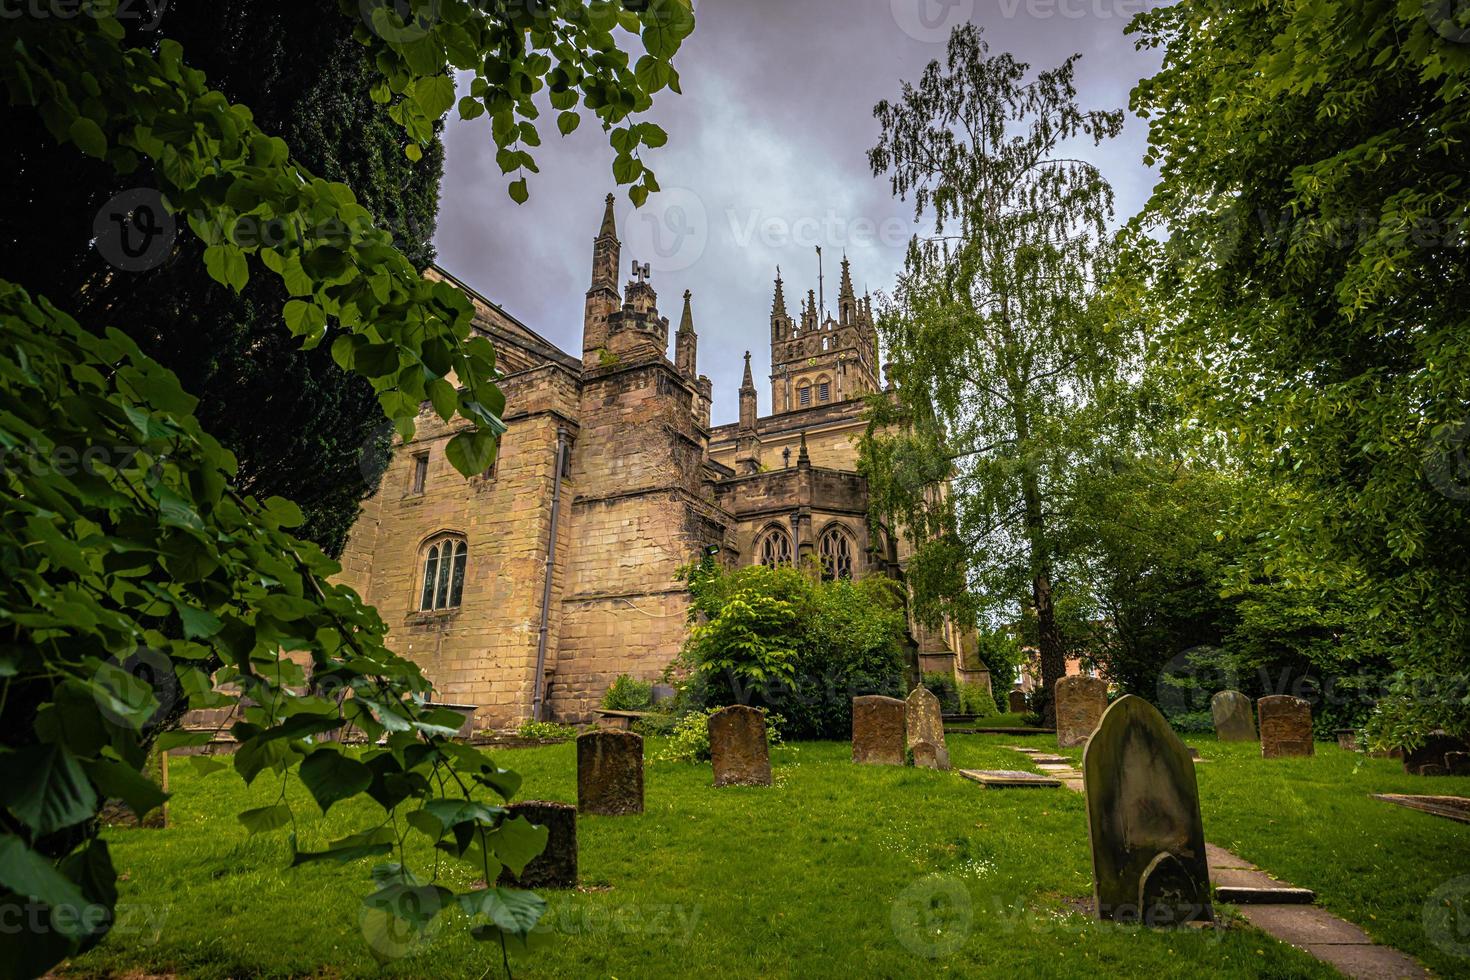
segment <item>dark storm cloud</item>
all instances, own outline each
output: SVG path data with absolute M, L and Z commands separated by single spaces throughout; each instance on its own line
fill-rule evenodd
M 1041 70 L 1081 52 L 1076 82 L 1084 108 L 1124 108 L 1134 82 L 1157 67 L 1156 55 L 1137 52 L 1122 31 L 1144 0 L 707 0 L 697 5 L 698 27 L 676 57 L 684 95 L 660 94 L 649 117 L 670 132 L 669 144 L 645 155 L 665 190 L 636 212 L 621 192 L 617 208 L 625 270 L 634 258 L 652 265 L 662 313 L 677 323 L 683 290 L 693 290 L 700 370 L 714 380 L 714 423 L 735 419 L 743 350 L 752 350 L 762 413 L 768 412 L 769 316 L 774 270 L 781 265 L 792 314 L 807 290 L 818 288 L 815 245 L 824 248 L 828 308 L 835 298 L 839 260 L 846 251 L 858 290 L 890 290 L 914 226 L 912 205 L 892 199 L 886 178 L 873 178 L 865 159 L 878 134 L 871 108 L 942 55 L 950 27 L 966 19 L 982 24 L 992 50 L 1007 50 Z M 436 243 L 441 264 L 559 346 L 580 354 L 583 298 L 590 276 L 590 255 L 606 192 L 614 189 L 607 136 L 588 119 L 566 140 L 549 133 L 537 156 L 542 173 L 531 177 L 531 201 L 520 207 L 509 200 L 484 118 L 470 123 L 451 122 L 446 130 L 447 160 Z M 1123 138 L 1085 151 L 1115 185 L 1120 220 L 1137 210 L 1147 198 L 1154 177 L 1141 163 L 1146 133 L 1142 121 L 1131 117 Z

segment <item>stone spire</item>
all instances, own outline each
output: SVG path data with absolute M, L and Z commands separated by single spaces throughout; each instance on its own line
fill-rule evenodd
M 750 352 L 746 350 L 745 355 L 744 373 L 742 384 L 739 390 L 739 428 L 743 430 L 754 430 L 755 426 L 757 409 L 757 393 L 753 383 Z
M 772 364 L 776 363 L 777 357 L 775 349 L 775 345 L 789 339 L 793 329 L 793 322 L 788 312 L 779 265 L 776 272 L 773 302 L 771 314 L 771 338 L 773 359 Z
M 850 262 L 844 253 L 841 265 L 841 276 L 839 294 L 839 323 L 845 326 L 854 322 L 857 303 L 850 270 Z
M 818 311 L 815 290 L 809 289 L 806 306 L 803 313 L 803 329 L 808 330 L 817 326 Z
M 684 304 L 680 324 L 676 332 L 675 345 L 675 360 L 676 370 L 687 379 L 695 380 L 697 371 L 697 336 L 694 330 L 691 302 L 692 292 L 687 289 L 684 293 Z
M 805 430 L 803 429 L 800 435 L 800 439 L 798 459 L 798 468 L 809 468 L 811 464 L 807 443 Z
M 616 236 L 614 209 L 614 195 L 609 193 L 606 198 L 605 211 L 598 237 L 594 241 L 594 251 L 592 267 L 592 290 L 605 289 L 617 293 L 617 281 L 621 259 L 620 254 L 620 243 Z
M 779 265 L 776 270 L 775 287 L 773 300 L 772 317 L 778 316 L 784 318 L 788 316 L 786 300 L 784 294 L 784 288 Z

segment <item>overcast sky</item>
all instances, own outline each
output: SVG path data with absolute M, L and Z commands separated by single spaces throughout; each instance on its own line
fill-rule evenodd
M 991 50 L 1008 50 L 1037 69 L 1050 68 L 1075 52 L 1083 55 L 1076 72 L 1083 109 L 1126 109 L 1131 86 L 1157 68 L 1157 54 L 1137 51 L 1123 29 L 1145 0 L 696 0 L 697 27 L 675 58 L 684 94 L 660 92 L 648 117 L 671 135 L 667 146 L 643 154 L 664 189 L 636 212 L 620 189 L 617 208 L 625 281 L 633 258 L 651 264 L 661 312 L 677 325 L 684 289 L 692 289 L 700 371 L 714 380 L 714 424 L 736 420 L 743 351 L 752 350 L 762 415 L 769 413 L 769 316 L 775 268 L 781 266 L 791 313 L 807 290 L 817 288 L 816 245 L 823 248 L 831 310 L 841 254 L 849 254 L 857 290 L 890 291 L 914 226 L 912 205 L 892 198 L 887 178 L 873 178 L 865 156 L 879 135 L 871 107 L 881 99 L 898 97 L 901 80 L 916 80 L 927 62 L 942 57 L 950 27 L 967 19 L 983 25 Z M 440 264 L 563 349 L 580 355 L 584 294 L 589 285 L 591 249 L 607 192 L 615 190 L 607 137 L 589 116 L 569 139 L 556 136 L 553 116 L 543 112 L 543 138 L 528 204 L 517 206 L 507 195 L 486 120 L 450 123 L 436 243 Z M 1142 162 L 1147 128 L 1130 113 L 1123 137 L 1087 152 L 1116 188 L 1119 221 L 1142 207 L 1155 176 Z

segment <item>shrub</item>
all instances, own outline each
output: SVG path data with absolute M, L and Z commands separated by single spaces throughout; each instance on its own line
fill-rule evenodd
M 1000 713 L 991 689 L 981 684 L 961 683 L 958 688 L 959 713 L 975 715 L 977 719 L 993 717 Z
M 789 719 L 782 732 L 789 738 L 847 738 L 851 730 L 851 698 L 865 694 L 901 695 L 906 628 L 901 587 L 888 578 L 874 577 L 858 582 L 820 582 L 796 569 L 752 566 L 729 571 L 706 562 L 683 570 L 692 595 L 691 620 L 695 625 L 674 667 L 684 671 L 678 702 L 693 709 L 741 703 L 766 708 Z
M 1019 641 L 1014 634 L 1008 631 L 993 631 L 982 627 L 978 632 L 977 655 L 980 662 L 990 673 L 992 700 L 997 712 L 1002 713 L 1008 711 L 1007 694 L 1013 687 L 1018 675 L 1018 666 L 1025 660 L 1025 654 Z
M 648 711 L 652 706 L 652 683 L 635 680 L 626 673 L 620 675 L 605 692 L 601 701 L 601 707 L 606 710 L 629 711 Z
M 924 674 L 922 680 L 925 687 L 939 700 L 942 713 L 953 714 L 962 712 L 959 690 L 955 680 L 951 674 L 938 672 Z
M 575 738 L 578 734 L 578 729 L 573 726 L 563 725 L 552 722 L 526 720 L 517 731 L 517 735 L 522 738 L 537 740 L 564 740 Z

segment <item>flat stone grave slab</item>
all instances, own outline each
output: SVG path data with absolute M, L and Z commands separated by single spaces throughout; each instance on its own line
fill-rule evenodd
M 1046 754 L 1041 750 L 1033 747 L 1015 746 L 1007 746 L 1008 749 L 1019 752 L 1029 754 Z
M 1042 753 L 1033 753 L 1032 758 L 1034 762 L 1041 763 L 1055 764 L 1060 763 L 1062 764 L 1073 765 L 1073 760 L 1067 757 L 1054 754 Z
M 1062 785 L 1061 781 L 1051 777 L 1028 772 L 1001 770 L 959 770 L 961 775 L 988 788 L 1056 788 Z
M 1437 796 L 1394 794 L 1372 794 L 1375 799 L 1464 823 L 1470 823 L 1470 798 L 1451 796 Z
M 1217 886 L 1215 894 L 1217 900 L 1233 904 L 1309 905 L 1315 901 L 1315 892 L 1309 889 L 1288 887 L 1270 887 L 1266 888 L 1227 886 Z

